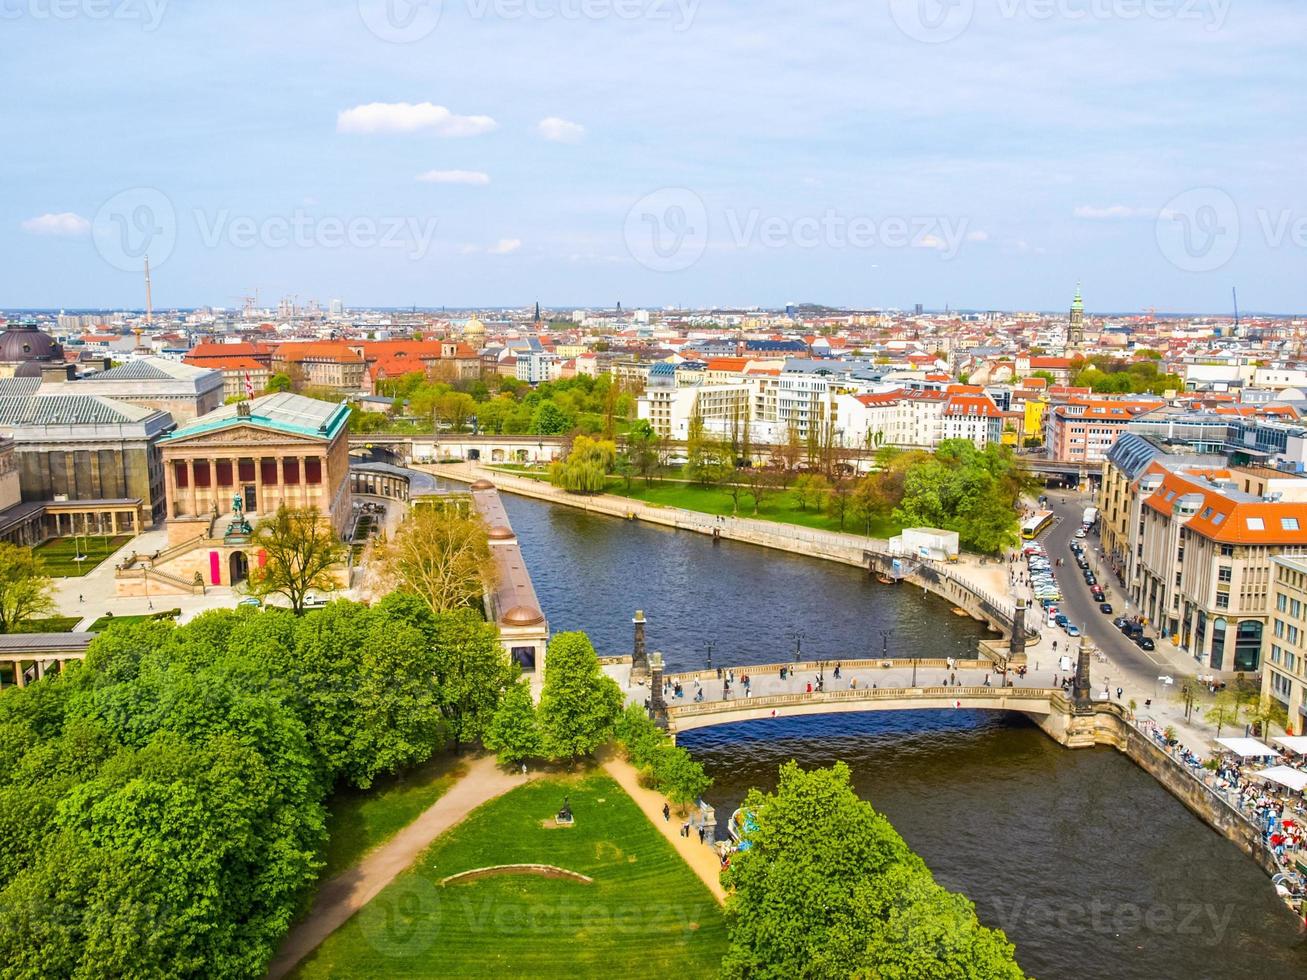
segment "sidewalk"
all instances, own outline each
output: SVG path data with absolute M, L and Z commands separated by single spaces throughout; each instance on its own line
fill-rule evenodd
M 699 842 L 697 832 L 692 829 L 691 837 L 681 837 L 680 830 L 685 818 L 677 816 L 674 809 L 670 820 L 665 820 L 662 811 L 667 801 L 658 792 L 639 786 L 638 771 L 624 758 L 611 754 L 603 762 L 603 768 L 635 802 L 654 826 L 669 842 L 680 856 L 703 882 L 719 903 L 725 902 L 726 893 L 720 882 L 720 863 L 716 850 Z M 718 830 L 724 833 L 722 820 L 718 819 Z
M 533 778 L 501 769 L 493 756 L 485 755 L 471 761 L 464 776 L 430 807 L 387 842 L 364 858 L 360 863 L 321 885 L 309 915 L 295 926 L 285 938 L 268 971 L 268 980 L 275 980 L 287 974 L 333 932 L 380 893 L 393 879 L 409 868 L 432 841 L 467 817 L 473 810 Z

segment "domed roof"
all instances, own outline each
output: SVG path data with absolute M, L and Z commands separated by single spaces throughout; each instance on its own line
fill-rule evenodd
M 514 626 L 530 626 L 544 622 L 544 615 L 538 610 L 526 605 L 519 605 L 508 610 L 500 619 L 503 624 Z
M 486 332 L 486 328 L 483 322 L 478 318 L 473 315 L 465 324 L 463 330 L 464 336 L 476 335 L 477 336 L 484 336 Z
M 472 490 L 485 490 L 496 489 L 493 483 L 487 480 L 482 479 L 474 482 L 470 485 Z
M 488 538 L 492 540 L 511 540 L 516 537 L 515 533 L 508 527 L 501 525 L 495 525 L 488 530 Z
M 14 377 L 19 378 L 40 378 L 43 376 L 42 363 L 37 361 L 28 361 L 18 365 L 14 371 Z
M 57 360 L 62 358 L 62 348 L 53 338 L 29 324 L 9 324 L 0 335 L 0 361 L 11 363 L 21 363 L 31 361 Z

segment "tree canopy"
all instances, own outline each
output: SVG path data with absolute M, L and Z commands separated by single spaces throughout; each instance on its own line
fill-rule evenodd
M 0 541 L 0 632 L 10 632 L 20 627 L 22 623 L 35 617 L 53 611 L 52 581 L 45 571 L 43 562 L 29 548 Z
M 324 519 L 316 507 L 292 508 L 283 505 L 271 516 L 260 521 L 254 530 L 254 541 L 266 556 L 266 564 L 250 569 L 250 588 L 257 595 L 281 594 L 287 598 L 296 613 L 302 612 L 306 599 L 312 590 L 331 591 L 337 587 L 335 567 L 344 561 L 346 550 L 328 521 Z
M 792 761 L 781 767 L 778 789 L 771 795 L 753 789 L 744 803 L 752 821 L 746 836 L 752 846 L 735 854 L 723 880 L 732 891 L 725 907 L 732 940 L 721 970 L 726 978 L 859 977 L 946 980 L 1018 980 L 1023 976 L 1004 933 L 981 926 L 970 901 L 937 885 L 922 859 L 913 853 L 888 821 L 853 793 L 846 764 L 806 772 Z
M 261 977 L 322 864 L 325 797 L 337 783 L 366 787 L 378 776 L 426 761 L 452 731 L 470 733 L 495 713 L 500 692 L 514 674 L 497 642 L 492 656 L 487 629 L 465 613 L 438 617 L 416 597 L 395 594 L 372 607 L 337 601 L 304 618 L 280 609 L 207 612 L 181 628 L 159 621 L 116 624 L 91 643 L 85 663 L 26 687 L 0 692 L 0 956 L 6 977 L 156 976 Z
M 623 708 L 623 695 L 616 682 L 602 672 L 595 650 L 584 632 L 564 632 L 556 635 L 549 644 L 545 664 L 545 677 L 538 712 L 543 752 L 550 759 L 570 759 L 591 754 L 611 737 L 615 723 Z
M 493 586 L 495 575 L 486 528 L 480 517 L 474 513 L 465 513 L 453 507 L 421 506 L 413 509 L 389 542 L 379 549 L 377 565 L 384 579 L 398 588 L 419 597 L 436 613 L 465 608 L 478 608 L 487 589 Z

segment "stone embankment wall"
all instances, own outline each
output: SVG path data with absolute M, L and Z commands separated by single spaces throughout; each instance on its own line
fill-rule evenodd
M 1272 854 L 1255 828 L 1236 810 L 1187 772 L 1184 765 L 1155 744 L 1142 732 L 1130 725 L 1123 723 L 1125 740 L 1123 752 L 1201 819 L 1232 842 L 1255 861 L 1269 874 L 1276 874 L 1279 869 Z
M 549 484 L 497 470 L 476 471 L 469 467 L 419 466 L 422 470 L 462 482 L 489 478 L 501 490 L 594 513 L 700 533 L 719 539 L 730 540 L 888 573 L 893 559 L 888 553 L 888 541 L 745 518 L 723 518 L 678 508 L 657 506 L 613 495 L 570 495 Z M 949 601 L 1003 635 L 1010 634 L 1012 623 L 1011 607 L 944 571 L 924 566 L 905 579 Z M 1028 628 L 1027 633 L 1033 640 L 1038 634 Z

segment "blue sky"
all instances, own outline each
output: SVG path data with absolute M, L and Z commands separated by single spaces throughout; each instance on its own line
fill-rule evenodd
M 5 153 L 0 161 L 0 306 L 141 306 L 140 250 L 152 252 L 156 306 L 229 305 L 256 286 L 267 303 L 285 295 L 358 305 L 671 305 L 824 303 L 1063 310 L 1080 278 L 1091 310 L 1226 311 L 1232 284 L 1248 309 L 1300 311 L 1307 252 L 1305 9 L 1289 0 L 751 0 L 434 0 L 411 9 L 407 0 L 229 0 L 0 0 Z

